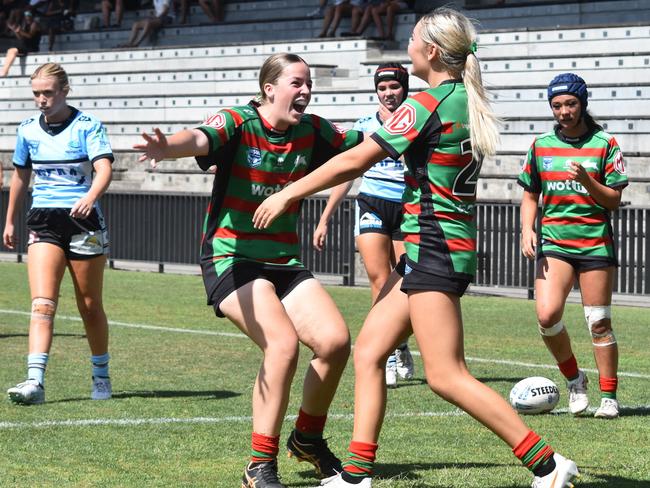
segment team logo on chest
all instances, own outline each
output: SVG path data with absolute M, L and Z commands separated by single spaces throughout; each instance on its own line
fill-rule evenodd
M 395 135 L 404 135 L 414 127 L 416 119 L 416 112 L 414 107 L 410 105 L 403 105 L 394 112 L 392 117 L 388 120 L 384 126 L 384 129 L 389 133 Z
M 262 162 L 261 152 L 258 148 L 252 147 L 248 149 L 247 160 L 248 165 L 252 168 L 256 168 L 260 166 Z
M 543 167 L 543 169 L 547 171 L 552 169 L 553 163 L 553 158 L 551 157 L 543 157 L 542 163 Z

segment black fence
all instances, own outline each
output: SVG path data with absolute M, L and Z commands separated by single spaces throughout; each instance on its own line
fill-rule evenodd
M 187 264 L 197 263 L 204 212 L 210 197 L 204 195 L 161 193 L 109 193 L 102 198 L 102 206 L 107 219 L 111 242 L 111 259 L 145 261 L 158 263 L 161 271 L 166 263 Z M 511 203 L 478 203 L 477 208 L 478 238 L 478 269 L 475 285 L 532 288 L 535 268 L 520 253 L 520 224 L 519 205 Z M 346 199 L 333 217 L 328 230 L 327 245 L 324 251 L 318 252 L 312 246 L 313 230 L 327 201 L 325 197 L 314 197 L 304 201 L 298 231 L 302 247 L 302 258 L 305 265 L 316 273 L 342 276 L 344 284 L 355 285 L 355 259 L 353 230 L 354 216 L 354 204 L 351 198 Z M 613 213 L 612 221 L 620 263 L 615 282 L 615 293 L 650 294 L 650 246 L 647 242 L 647 224 L 650 220 L 650 208 L 624 207 Z M 27 235 L 23 217 L 18 224 L 19 248 L 16 252 L 23 253 Z M 9 192 L 2 190 L 0 202 L 0 216 L 4 224 Z

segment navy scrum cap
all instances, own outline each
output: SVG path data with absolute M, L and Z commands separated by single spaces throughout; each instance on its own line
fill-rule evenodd
M 377 89 L 378 84 L 383 81 L 390 80 L 397 80 L 403 88 L 405 98 L 408 94 L 409 88 L 409 75 L 407 69 L 399 63 L 384 63 L 379 65 L 374 75 L 374 81 L 375 89 Z
M 562 73 L 553 79 L 548 86 L 547 91 L 547 95 L 549 104 L 555 96 L 566 94 L 572 95 L 580 100 L 582 111 L 585 111 L 588 104 L 588 92 L 586 82 L 579 76 L 572 73 Z

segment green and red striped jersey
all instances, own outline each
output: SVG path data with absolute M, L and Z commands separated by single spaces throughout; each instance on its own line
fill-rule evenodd
M 217 166 L 211 198 L 204 221 L 201 254 L 201 260 L 213 262 L 218 276 L 236 261 L 247 260 L 290 266 L 302 266 L 299 257 L 299 244 L 296 228 L 300 205 L 296 203 L 267 229 L 255 229 L 252 224 L 252 216 L 257 207 L 265 198 L 297 180 L 335 155 L 359 143 L 363 137 L 362 132 L 342 130 L 321 117 L 309 114 L 303 115 L 300 123 L 284 132 L 275 131 L 258 113 L 256 103 L 252 101 L 249 105 L 222 110 L 197 127 L 209 137 L 209 155 L 195 158 L 200 167 L 206 171 L 212 164 Z
M 461 80 L 450 80 L 407 99 L 381 129 L 371 136 L 380 145 L 396 160 L 404 152 L 407 169 L 405 175 L 406 187 L 403 196 L 403 216 L 401 228 L 404 235 L 406 251 L 412 267 L 430 273 L 472 280 L 476 271 L 476 231 L 475 212 L 476 186 L 482 160 L 472 153 L 468 117 L 467 93 Z
M 542 194 L 542 213 L 540 243 L 542 252 L 558 253 L 593 258 L 615 258 L 612 233 L 608 210 L 596 202 L 581 184 L 569 178 L 568 169 L 572 161 L 579 162 L 596 181 L 609 187 L 623 189 L 628 183 L 623 156 L 615 138 L 599 129 L 594 129 L 581 138 L 569 139 L 556 130 L 537 137 L 528 152 L 518 182 L 529 193 Z

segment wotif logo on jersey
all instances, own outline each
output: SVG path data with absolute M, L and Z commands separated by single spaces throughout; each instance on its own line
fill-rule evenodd
M 284 184 L 266 185 L 253 183 L 251 186 L 251 194 L 254 196 L 262 196 L 267 197 L 275 193 L 280 191 L 285 188 L 293 182 L 290 181 Z
M 261 152 L 258 148 L 250 147 L 247 156 L 247 162 L 250 168 L 254 168 L 259 167 L 262 162 Z
M 546 183 L 548 191 L 572 191 L 584 194 L 588 194 L 588 192 L 583 186 L 583 185 L 576 181 L 568 179 L 564 181 L 549 181 Z

